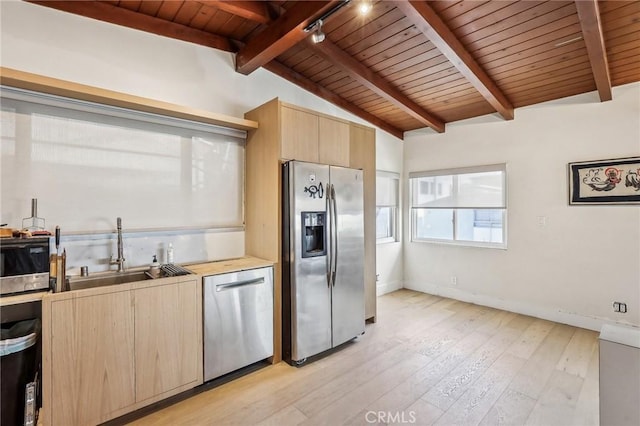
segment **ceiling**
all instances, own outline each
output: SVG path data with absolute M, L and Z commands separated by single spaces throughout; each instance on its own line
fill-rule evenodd
M 372 9 L 366 17 L 359 14 L 360 1 L 220 1 L 213 0 L 117 1 L 31 1 L 37 4 L 161 35 L 236 53 L 236 71 L 247 75 L 262 67 L 400 138 L 407 131 L 428 127 L 443 133 L 447 123 L 492 113 L 504 120 L 513 120 L 515 108 L 597 90 L 601 102 L 611 100 L 611 87 L 640 81 L 640 1 L 607 1 L 587 0 L 565 1 L 370 1 Z M 305 28 L 327 13 L 322 28 L 327 38 L 315 45 Z

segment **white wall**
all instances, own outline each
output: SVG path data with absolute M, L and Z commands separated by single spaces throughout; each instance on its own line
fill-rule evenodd
M 402 235 L 400 241 L 396 242 L 377 244 L 376 263 L 376 271 L 378 279 L 377 284 L 377 294 L 382 295 L 403 288 L 404 284 L 404 274 L 402 252 L 403 250 Z M 392 137 L 385 133 L 377 132 L 377 139 L 376 166 L 378 170 L 402 174 L 403 148 L 402 142 Z M 402 230 L 402 215 L 399 216 L 398 230 Z M 399 196 L 402 197 L 401 191 Z
M 356 117 L 265 70 L 259 69 L 247 77 L 235 72 L 233 54 L 86 18 L 15 0 L 0 2 L 0 64 L 5 67 L 206 110 L 242 118 L 244 113 L 276 97 L 284 101 L 357 122 L 371 125 Z M 211 233 L 195 236 L 176 236 L 173 242 L 181 246 L 183 258 L 177 256 L 176 261 L 209 260 L 242 255 L 244 251 L 244 232 L 231 233 Z M 400 171 L 402 159 L 398 152 L 401 141 L 376 128 L 376 148 L 379 153 L 394 151 L 393 164 L 383 167 Z M 98 269 L 105 269 L 104 260 L 113 249 L 115 242 L 112 238 L 111 243 L 82 243 L 105 248 L 82 256 L 74 261 L 79 267 L 90 255 Z M 156 241 L 159 237 L 153 235 L 152 243 L 143 242 L 146 238 L 130 239 L 126 249 L 132 253 L 147 252 L 171 241 L 175 237 L 161 239 L 163 244 Z M 402 264 L 396 255 L 394 262 L 394 277 L 402 276 L 398 269 Z M 39 205 L 39 215 L 46 217 L 46 206 Z M 145 263 L 148 256 L 144 254 L 139 262 Z M 388 164 L 391 158 L 382 158 Z
M 596 92 L 518 109 L 514 121 L 504 121 L 492 115 L 448 125 L 444 134 L 414 132 L 405 138 L 404 174 L 415 171 L 507 162 L 508 206 L 508 250 L 463 247 L 410 242 L 405 234 L 404 266 L 406 287 L 527 314 L 596 330 L 605 322 L 618 322 L 640 326 L 640 206 L 568 206 L 567 163 L 576 161 L 608 159 L 640 155 L 640 83 L 613 88 L 613 101 L 600 103 Z M 627 302 L 628 314 L 613 313 L 612 301 Z M 450 279 L 457 275 L 457 285 L 453 286 Z M 539 217 L 546 218 L 546 226 L 539 223 Z M 408 198 L 405 194 L 405 208 L 408 213 Z

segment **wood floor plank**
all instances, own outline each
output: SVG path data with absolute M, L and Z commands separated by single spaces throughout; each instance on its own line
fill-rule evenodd
M 442 425 L 476 425 L 482 420 L 507 387 L 510 382 L 515 375 L 524 364 L 527 361 L 509 354 L 504 354 L 457 400 L 436 423 Z
M 597 426 L 599 423 L 599 350 L 594 350 L 591 357 L 584 382 L 583 387 L 577 400 L 576 407 L 572 424 L 576 426 Z
M 593 353 L 597 348 L 597 339 L 598 333 L 589 330 L 581 329 L 577 329 L 569 342 L 556 367 L 556 369 L 585 378 L 587 374 L 587 370 Z
M 575 396 L 579 394 L 584 384 L 584 379 L 569 373 L 555 370 L 548 383 L 524 425 L 548 425 L 557 424 L 558 419 L 566 419 L 570 421 L 574 415 L 577 402 Z
M 345 423 L 364 408 L 370 401 L 378 398 L 416 372 L 428 362 L 428 358 L 418 354 L 410 353 L 406 358 L 398 362 L 393 366 L 366 383 L 362 386 L 355 389 L 342 397 L 332 405 L 317 413 L 302 425 L 326 425 L 331 426 Z
M 511 354 L 528 360 L 538 347 L 550 332 L 554 325 L 552 322 L 540 319 L 535 319 L 531 325 L 525 331 L 516 343 L 509 348 L 507 352 Z
M 432 425 L 440 418 L 443 413 L 443 411 L 427 402 L 421 399 L 418 399 L 404 411 L 406 419 L 416 418 L 415 424 L 427 426 Z M 398 423 L 389 423 L 397 425 L 402 423 L 396 422 Z M 406 421 L 402 424 L 407 424 Z
M 307 420 L 307 417 L 293 406 L 289 405 L 257 424 L 259 426 L 271 426 L 292 425 L 297 425 Z
M 400 290 L 378 298 L 377 322 L 366 326 L 366 333 L 332 353 L 298 368 L 282 363 L 264 368 L 199 394 L 133 422 L 137 425 L 264 425 L 367 425 L 376 424 L 517 425 L 529 424 L 552 425 L 598 425 L 598 357 L 596 333 L 526 316 L 409 290 Z
M 283 407 L 290 405 L 320 388 L 342 377 L 354 369 L 368 362 L 376 363 L 378 358 L 388 356 L 398 345 L 397 341 L 389 339 L 382 341 L 376 341 L 372 344 L 364 347 L 360 350 L 356 350 L 363 341 L 356 343 L 340 352 L 340 357 L 330 356 L 326 357 L 316 362 L 299 368 L 298 370 L 303 370 L 313 366 L 313 371 L 310 369 L 310 374 L 292 383 L 288 386 L 272 390 L 258 400 L 241 407 L 221 420 L 232 423 L 245 424 L 254 424 L 274 414 Z
M 569 341 L 573 335 L 576 329 L 566 325 L 556 323 L 552 329 L 529 359 L 525 365 L 511 383 L 509 387 L 514 390 L 529 396 L 537 400 L 552 374 Z
M 495 335 L 487 341 L 461 364 L 426 394 L 422 398 L 446 412 L 455 402 L 502 354 L 519 336 L 523 330 L 509 328 L 503 332 Z
M 524 424 L 536 404 L 536 400 L 528 396 L 511 389 L 506 389 L 490 409 L 479 424 L 481 426 L 520 426 Z

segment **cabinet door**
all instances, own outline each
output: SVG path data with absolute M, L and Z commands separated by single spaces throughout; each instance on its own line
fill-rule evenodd
M 51 372 L 51 425 L 74 425 L 97 424 L 123 413 L 118 411 L 135 403 L 134 322 L 131 295 L 128 291 L 92 296 L 79 297 L 51 302 L 50 320 L 51 334 L 50 340 Z
M 283 105 L 281 109 L 281 158 L 291 160 L 296 160 L 312 162 L 318 162 L 318 115 L 288 107 Z
M 318 147 L 319 153 L 319 162 L 325 164 L 349 167 L 350 163 L 349 156 L 350 158 L 350 128 L 349 123 L 325 117 L 319 117 L 319 143 Z
M 364 273 L 365 283 L 365 318 L 375 321 L 376 311 L 376 225 L 375 221 L 376 207 L 376 194 L 375 131 L 369 128 L 352 124 L 350 134 L 350 167 L 363 169 L 364 191 L 364 220 L 365 242 L 365 269 Z
M 177 393 L 182 386 L 196 382 L 202 378 L 202 323 L 201 308 L 202 302 L 197 279 L 182 282 L 139 289 L 134 290 L 135 298 L 136 401 L 140 402 L 167 393 Z

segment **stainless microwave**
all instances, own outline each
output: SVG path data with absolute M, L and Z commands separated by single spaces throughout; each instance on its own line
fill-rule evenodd
M 44 290 L 50 288 L 49 277 L 49 269 L 50 265 L 49 254 L 49 237 L 33 237 L 29 238 L 0 238 L 0 295 L 22 293 L 37 290 Z

